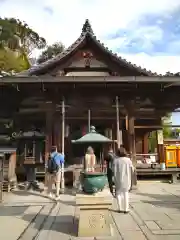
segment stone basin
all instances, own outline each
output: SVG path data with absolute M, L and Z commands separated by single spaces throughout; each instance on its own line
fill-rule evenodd
M 100 172 L 88 172 L 82 171 L 81 174 L 81 183 L 83 192 L 90 194 L 96 193 L 103 190 L 105 186 L 107 183 L 107 178 L 106 173 Z

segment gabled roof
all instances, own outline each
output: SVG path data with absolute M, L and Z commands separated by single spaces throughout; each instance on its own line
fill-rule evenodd
M 32 67 L 26 71 L 21 72 L 16 76 L 26 76 L 39 75 L 43 74 L 49 70 L 47 69 L 52 69 L 58 65 L 59 65 L 70 56 L 86 43 L 86 40 L 90 40 L 105 54 L 115 63 L 121 67 L 125 67 L 129 69 L 130 70 L 137 72 L 137 74 L 147 76 L 155 76 L 159 75 L 150 71 L 149 71 L 129 62 L 115 54 L 110 50 L 103 45 L 96 37 L 93 32 L 91 25 L 88 19 L 87 18 L 83 26 L 81 35 L 80 36 L 73 44 L 55 57 L 45 62 L 38 65 Z

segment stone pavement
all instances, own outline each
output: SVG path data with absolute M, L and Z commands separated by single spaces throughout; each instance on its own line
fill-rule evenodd
M 34 192 L 15 191 L 17 192 L 4 195 L 5 202 L 0 206 L 0 239 L 15 240 L 61 240 L 77 240 L 76 234 L 77 230 L 77 221 L 75 217 L 77 213 L 75 210 L 75 197 L 70 191 L 63 195 L 61 197 L 60 201 L 56 203 Z M 111 213 L 114 236 L 106 239 L 130 240 L 180 240 L 180 185 L 178 184 L 172 185 L 167 183 L 153 182 L 138 182 L 138 190 L 130 194 L 131 213 L 127 215 L 116 213 L 116 202 L 114 201 Z M 96 238 L 100 240 L 107 238 Z

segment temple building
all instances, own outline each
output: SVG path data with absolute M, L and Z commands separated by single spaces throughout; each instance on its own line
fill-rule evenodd
M 42 135 L 42 143 L 40 154 L 37 155 L 32 150 L 33 144 L 26 146 L 26 155 L 30 153 L 38 156 L 37 163 L 47 158 L 51 145 L 57 145 L 60 151 L 64 152 L 66 156 L 66 163 L 71 165 L 79 162 L 78 158 L 84 155 L 85 148 L 80 145 L 73 144 L 72 141 L 82 136 L 87 133 L 91 125 L 95 126 L 97 132 L 102 134 L 113 140 L 114 149 L 123 144 L 130 153 L 135 165 L 136 163 L 136 154 L 148 154 L 148 136 L 151 131 L 158 130 L 158 142 L 157 148 L 158 156 L 158 161 L 164 162 L 164 155 L 162 134 L 162 117 L 180 106 L 180 101 L 179 94 L 180 88 L 179 84 L 180 76 L 162 76 L 135 65 L 118 56 L 103 45 L 96 37 L 88 20 L 86 20 L 79 37 L 73 44 L 58 55 L 52 59 L 31 68 L 14 76 L 6 76 L 0 78 L 1 91 L 0 100 L 0 119 L 1 123 L 0 132 L 3 136 L 11 136 L 11 140 L 24 132 L 35 131 Z M 20 141 L 15 141 L 18 149 L 20 149 Z M 96 152 L 99 154 L 99 147 L 94 146 Z M 24 156 L 21 148 L 19 156 Z

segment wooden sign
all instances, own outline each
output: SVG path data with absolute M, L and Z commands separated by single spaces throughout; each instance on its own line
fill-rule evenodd
M 163 139 L 163 130 L 158 130 L 157 133 L 157 140 L 158 144 L 163 144 L 164 140 Z

